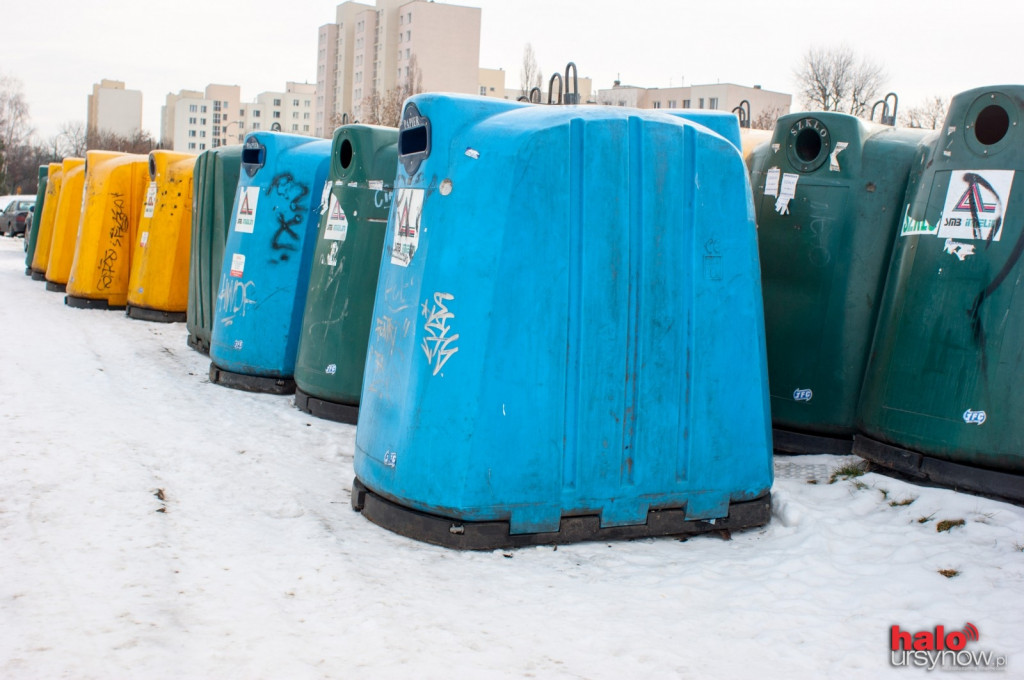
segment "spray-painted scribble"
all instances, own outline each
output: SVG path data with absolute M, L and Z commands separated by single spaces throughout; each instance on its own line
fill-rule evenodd
M 115 265 L 118 258 L 117 251 L 108 248 L 99 261 L 98 268 L 100 272 L 97 284 L 97 290 L 103 291 L 109 289 L 112 285 L 115 274 Z
M 112 246 L 120 248 L 122 245 L 122 239 L 129 234 L 130 226 L 129 217 L 125 209 L 125 201 L 122 194 L 112 193 L 113 202 L 112 207 L 112 226 L 109 234 Z
M 306 218 L 306 207 L 302 201 L 309 195 L 309 188 L 304 183 L 298 182 L 292 174 L 287 172 L 277 175 L 271 182 L 268 193 L 273 197 L 287 202 L 287 209 L 275 211 L 278 227 L 273 236 L 271 246 L 274 251 L 279 253 L 276 261 L 283 262 L 287 261 L 290 257 L 289 253 L 299 251 L 301 238 L 299 233 L 294 228 L 300 226 Z
M 424 301 L 421 305 L 421 314 L 426 319 L 424 329 L 428 335 L 423 340 L 421 346 L 427 356 L 428 364 L 434 366 L 433 375 L 437 375 L 452 355 L 458 352 L 458 347 L 451 346 L 459 339 L 459 333 L 449 335 L 450 328 L 449 323 L 456 316 L 448 309 L 447 304 L 455 299 L 451 293 L 435 292 L 433 296 L 433 305 L 428 307 L 429 300 Z
M 235 317 L 239 315 L 245 317 L 247 309 L 256 304 L 255 296 L 255 281 L 242 281 L 224 274 L 222 276 L 220 288 L 218 294 L 218 311 L 222 313 L 221 323 L 226 326 L 232 324 Z

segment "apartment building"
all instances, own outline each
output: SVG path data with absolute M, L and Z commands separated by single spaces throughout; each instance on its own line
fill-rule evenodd
M 316 85 L 288 81 L 284 92 L 260 92 L 252 103 L 242 103 L 239 86 L 211 84 L 203 91 L 183 90 L 176 94 L 168 93 L 161 115 L 161 144 L 163 148 L 197 153 L 220 146 L 241 143 L 246 133 L 257 130 L 274 130 L 303 135 L 312 135 Z
M 775 118 L 790 112 L 792 95 L 763 89 L 759 84 L 750 87 L 729 83 L 686 86 L 666 88 L 646 88 L 620 84 L 617 80 L 612 88 L 599 90 L 597 98 L 599 104 L 638 108 L 661 109 L 703 109 L 732 111 L 744 101 L 749 102 L 751 119 L 756 122 L 762 116 Z
M 314 114 L 315 132 L 318 136 L 330 136 L 344 113 L 352 120 L 360 119 L 364 101 L 375 93 L 382 95 L 396 87 L 411 85 L 423 91 L 439 91 L 475 94 L 479 92 L 480 9 L 419 0 L 377 0 L 376 5 L 348 2 L 337 5 L 334 23 L 318 28 L 316 106 Z
M 100 83 L 93 85 L 92 94 L 88 95 L 87 129 L 90 133 L 103 132 L 111 132 L 128 138 L 142 129 L 142 92 L 138 90 L 127 90 L 124 82 L 102 79 Z
M 502 69 L 479 68 L 479 95 L 515 100 L 522 96 L 522 90 L 517 80 L 511 82 L 506 79 L 506 72 Z M 593 96 L 592 79 L 585 77 L 577 77 L 576 84 L 579 96 L 579 104 L 597 103 Z M 548 91 L 553 86 L 552 98 L 557 101 L 558 87 L 558 81 L 551 82 L 552 75 L 548 73 L 544 79 L 541 101 L 547 103 Z M 562 93 L 567 93 L 571 83 L 562 83 Z M 562 71 L 558 72 L 561 79 L 565 76 L 563 67 Z M 515 78 L 519 78 L 518 73 Z

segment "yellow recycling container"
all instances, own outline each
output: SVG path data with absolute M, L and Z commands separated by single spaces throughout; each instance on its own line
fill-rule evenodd
M 84 205 L 84 188 L 90 166 L 94 166 L 102 159 L 123 154 L 100 151 L 87 151 L 85 161 L 74 163 L 70 168 L 66 162 L 63 171 L 62 187 L 52 231 L 49 256 L 45 274 L 48 291 L 65 292 L 73 261 L 78 237 L 80 221 Z
M 749 159 L 754 150 L 761 145 L 770 142 L 775 130 L 764 130 L 745 128 L 741 128 L 740 132 L 741 144 L 741 150 L 745 164 L 749 167 Z
M 133 252 L 127 299 L 127 316 L 151 321 L 168 322 L 186 321 L 191 245 L 191 226 L 193 183 L 193 170 L 196 160 L 196 155 L 161 150 L 151 152 L 149 159 L 150 180 Z
M 144 155 L 126 154 L 91 162 L 84 192 L 84 204 L 74 258 L 67 286 L 66 304 L 75 307 L 110 309 L 123 309 L 126 303 L 133 245 L 148 183 L 148 157 Z
M 53 233 L 53 228 L 57 212 L 57 206 L 62 185 L 64 163 L 85 162 L 82 158 L 66 158 L 63 162 L 50 164 L 49 175 L 43 209 L 37 222 L 34 218 L 33 230 L 38 230 L 36 247 L 30 267 L 32 271 L 31 275 L 34 280 L 44 281 L 47 268 Z

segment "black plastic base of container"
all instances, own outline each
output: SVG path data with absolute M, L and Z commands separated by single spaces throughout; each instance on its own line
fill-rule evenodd
M 282 395 L 292 394 L 295 390 L 295 381 L 290 378 L 283 378 L 255 376 L 228 371 L 217 366 L 211 362 L 209 373 L 209 378 L 212 383 L 235 389 L 246 391 Z
M 33 273 L 33 271 L 30 267 L 26 267 L 24 272 L 26 276 L 32 277 Z
M 45 272 L 41 272 L 32 270 L 30 275 L 33 280 L 40 281 L 46 281 Z
M 46 290 L 54 292 L 62 293 L 66 293 L 66 284 L 57 283 L 55 282 L 47 281 L 45 286 Z
M 311 396 L 296 387 L 295 394 L 295 406 L 302 411 L 323 419 L 349 424 L 357 424 L 359 407 L 330 401 Z
M 80 308 L 110 310 L 121 310 L 125 309 L 125 305 L 110 305 L 108 301 L 104 299 L 95 299 L 66 295 L 64 299 L 66 305 L 71 307 Z
M 989 470 L 930 457 L 917 452 L 886 444 L 859 434 L 855 436 L 852 450 L 854 454 L 884 468 L 892 470 L 908 477 L 913 481 L 925 481 L 965 492 L 1007 500 L 1017 504 L 1024 504 L 1024 476 Z
M 187 342 L 189 347 L 203 354 L 209 355 L 209 344 L 194 334 L 190 333 L 187 338 Z
M 852 446 L 852 439 L 808 434 L 773 428 L 773 447 L 776 452 L 791 454 L 819 454 L 850 455 Z
M 140 320 L 163 323 L 169 323 L 182 322 L 186 321 L 186 312 L 171 312 L 130 305 L 126 305 L 126 315 L 132 318 Z
M 714 532 L 729 532 L 765 525 L 771 517 L 771 493 L 754 500 L 730 504 L 728 517 L 714 520 L 685 520 L 685 509 L 649 510 L 646 524 L 608 527 L 601 527 L 599 515 L 563 517 L 558 532 L 526 534 L 510 534 L 508 521 L 465 522 L 422 512 L 397 504 L 371 491 L 356 478 L 353 482 L 351 503 L 354 510 L 361 513 L 371 522 L 402 536 L 449 548 L 464 550 L 488 550 L 592 541 L 623 540 L 657 537 L 685 537 Z

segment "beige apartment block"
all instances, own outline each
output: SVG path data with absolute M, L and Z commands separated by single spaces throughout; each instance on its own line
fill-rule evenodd
M 92 94 L 88 95 L 87 129 L 90 133 L 107 132 L 129 137 L 142 129 L 142 92 L 138 90 L 128 90 L 122 81 L 102 79 L 100 83 L 93 85 Z
M 502 69 L 493 69 L 479 68 L 479 89 L 478 93 L 482 96 L 490 96 L 513 100 L 517 100 L 523 95 L 521 87 L 514 87 L 519 76 L 515 75 L 510 83 L 506 78 L 506 72 Z M 593 97 L 592 78 L 578 77 L 575 82 L 579 95 L 579 104 L 592 104 L 597 102 Z M 541 101 L 547 103 L 549 89 L 552 89 L 552 99 L 557 101 L 558 89 L 558 83 L 557 78 L 553 84 L 550 73 L 544 80 L 542 91 Z M 563 96 L 572 87 L 572 83 L 562 83 Z M 559 72 L 560 78 L 565 79 L 565 69 Z
M 606 105 L 653 109 L 700 109 L 733 111 L 744 101 L 749 102 L 751 120 L 755 123 L 759 120 L 775 119 L 790 112 L 792 95 L 766 90 L 757 85 L 751 87 L 728 83 L 686 86 L 667 88 L 647 88 L 625 85 L 616 82 L 613 88 L 599 90 L 597 99 L 599 103 Z
M 259 130 L 271 130 L 309 136 L 313 135 L 314 123 L 313 119 L 316 85 L 288 81 L 284 92 L 261 92 L 252 103 L 242 103 L 240 88 L 235 85 L 210 84 L 204 91 L 185 90 L 167 94 L 161 117 L 161 144 L 163 148 L 196 153 L 222 146 L 241 143 L 248 132 Z
M 337 5 L 335 23 L 321 26 L 318 31 L 318 48 L 315 134 L 328 138 L 346 114 L 349 121 L 358 120 L 363 110 L 363 102 L 375 93 L 382 96 L 396 87 L 417 86 L 423 91 L 443 91 L 476 94 L 479 88 L 480 9 L 419 0 L 377 0 L 376 5 L 348 2 Z

